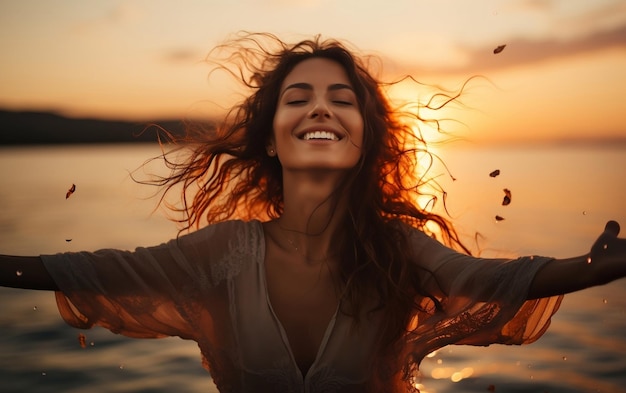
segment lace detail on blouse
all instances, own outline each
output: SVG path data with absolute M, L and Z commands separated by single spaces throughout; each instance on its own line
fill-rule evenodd
M 284 357 L 273 362 L 272 363 L 270 368 L 263 370 L 259 372 L 255 372 L 263 382 L 263 386 L 273 387 L 276 392 L 295 393 L 299 393 L 300 391 L 299 387 L 302 383 L 298 373 L 294 372 L 290 357 Z
M 233 278 L 239 274 L 244 263 L 249 262 L 251 256 L 256 256 L 260 241 L 258 232 L 253 230 L 248 226 L 244 226 L 235 231 L 234 238 L 228 239 L 227 249 L 230 251 L 219 260 L 210 264 L 211 281 L 213 286 L 217 286 L 221 282 Z
M 343 387 L 350 385 L 352 381 L 346 378 L 337 375 L 334 369 L 328 366 L 326 366 L 315 371 L 317 372 L 310 377 L 311 391 L 317 393 L 335 393 L 340 392 Z
M 196 341 L 201 350 L 204 366 L 211 371 L 215 383 L 222 392 L 251 393 L 261 391 L 311 393 L 337 393 L 370 391 L 396 393 L 415 392 L 414 379 L 420 362 L 428 353 L 450 344 L 487 345 L 494 343 L 520 344 L 533 342 L 544 333 L 559 305 L 562 297 L 526 301 L 528 289 L 535 274 L 550 258 L 531 257 L 512 260 L 475 258 L 455 252 L 417 230 L 410 229 L 410 244 L 420 271 L 428 272 L 419 277 L 419 285 L 442 305 L 440 310 L 427 298 L 421 299 L 422 309 L 414 311 L 405 336 L 386 354 L 377 357 L 374 351 L 381 323 L 362 324 L 357 333 L 352 330 L 352 318 L 339 312 L 329 333 L 327 345 L 320 349 L 316 360 L 303 380 L 268 305 L 263 264 L 265 241 L 261 222 L 228 221 L 206 227 L 162 245 L 130 251 L 110 250 L 42 256 L 45 266 L 62 292 L 55 293 L 60 313 L 66 322 L 75 327 L 88 328 L 96 324 L 118 333 L 137 338 L 175 336 Z

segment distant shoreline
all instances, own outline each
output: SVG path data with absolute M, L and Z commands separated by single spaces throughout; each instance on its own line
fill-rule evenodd
M 115 143 L 158 142 L 159 127 L 175 136 L 184 135 L 185 131 L 185 126 L 182 120 L 164 119 L 151 121 L 139 122 L 120 120 L 109 120 L 86 118 L 71 118 L 53 112 L 0 110 L 0 146 L 23 145 Z
M 183 119 L 164 119 L 149 121 L 109 120 L 92 118 L 75 118 L 62 115 L 54 112 L 36 111 L 16 111 L 0 109 L 0 146 L 25 145 L 86 144 L 127 143 L 158 143 L 158 135 L 163 136 L 162 129 L 174 136 L 180 136 L 185 134 L 185 125 Z M 517 146 L 521 147 L 540 146 L 549 146 L 572 147 L 580 146 L 611 147 L 626 146 L 626 131 L 623 136 L 604 137 L 600 136 L 594 136 L 575 138 L 558 138 L 542 140 L 499 140 L 459 141 L 463 144 L 467 143 L 477 146 Z M 214 127 L 214 123 L 205 120 L 204 124 L 209 128 Z

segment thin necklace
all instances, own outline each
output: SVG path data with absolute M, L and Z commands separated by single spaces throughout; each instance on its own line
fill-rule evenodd
M 294 251 L 309 261 L 318 262 L 327 261 L 331 257 L 337 255 L 337 253 L 329 254 L 331 255 L 326 255 L 320 258 L 313 258 L 303 253 L 297 243 L 289 237 L 289 233 L 302 233 L 306 236 L 317 236 L 315 235 L 308 235 L 302 232 L 294 230 L 289 229 L 282 226 L 279 220 L 275 220 L 279 228 L 284 234 L 284 238 Z

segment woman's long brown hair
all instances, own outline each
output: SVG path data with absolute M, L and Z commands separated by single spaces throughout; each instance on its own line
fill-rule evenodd
M 421 274 L 412 259 L 406 236 L 407 226 L 419 229 L 467 252 L 449 221 L 441 215 L 420 208 L 417 201 L 425 196 L 438 197 L 422 191 L 429 181 L 418 159 L 418 154 L 429 154 L 425 141 L 413 125 L 427 121 L 405 107 L 393 108 L 384 91 L 386 85 L 376 79 L 369 71 L 366 57 L 357 57 L 343 44 L 335 40 L 322 40 L 319 36 L 290 46 L 272 35 L 244 33 L 216 48 L 208 58 L 221 69 L 238 78 L 252 93 L 229 112 L 224 121 L 214 129 L 197 129 L 190 127 L 188 136 L 174 140 L 182 145 L 182 149 L 192 148 L 189 156 L 182 162 L 171 160 L 165 155 L 167 165 L 172 169 L 171 175 L 154 181 L 169 191 L 182 184 L 182 205 L 172 208 L 186 215 L 180 220 L 186 229 L 229 219 L 264 220 L 279 217 L 283 207 L 282 169 L 278 159 L 267 155 L 266 146 L 272 132 L 272 125 L 281 85 L 288 73 L 301 61 L 314 57 L 326 58 L 337 62 L 344 68 L 355 91 L 360 111 L 364 119 L 364 137 L 361 159 L 338 192 L 347 193 L 349 202 L 344 227 L 346 241 L 340 253 L 340 277 L 343 288 L 342 311 L 354 317 L 357 326 L 362 312 L 385 312 L 381 349 L 397 340 L 404 332 L 414 309 L 424 297 L 432 297 L 419 288 L 417 277 Z M 374 309 L 363 310 L 365 299 L 371 298 L 372 293 L 378 294 Z M 454 101 L 460 93 L 440 94 L 444 103 Z M 436 110 L 427 102 L 426 107 Z

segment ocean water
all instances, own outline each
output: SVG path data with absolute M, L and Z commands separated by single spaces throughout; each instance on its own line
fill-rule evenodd
M 608 219 L 616 219 L 626 227 L 626 146 L 597 147 L 570 146 L 474 147 L 443 146 L 437 151 L 451 172 L 438 165 L 430 173 L 447 192 L 446 208 L 468 245 L 483 256 L 546 255 L 564 258 L 585 253 Z M 157 145 L 108 145 L 94 146 L 0 147 L 0 254 L 33 255 L 111 247 L 127 249 L 160 243 L 176 236 L 177 229 L 156 206 L 155 189 L 134 183 L 128 174 L 159 153 Z M 202 368 L 196 343 L 176 339 L 132 340 L 98 328 L 82 331 L 69 327 L 59 318 L 52 293 L 0 288 L 0 392 L 217 392 L 208 373 Z M 422 362 L 422 393 L 485 392 L 492 388 L 499 392 L 623 392 L 626 385 L 626 279 L 566 296 L 547 333 L 534 344 L 518 347 L 496 345 L 484 348 L 452 346 L 439 351 Z M 511 205 L 502 206 L 503 188 L 511 190 Z M 66 191 L 75 183 L 76 192 L 66 199 Z M 500 170 L 499 177 L 488 176 L 495 168 Z M 79 344 L 80 333 L 86 338 L 84 348 Z

